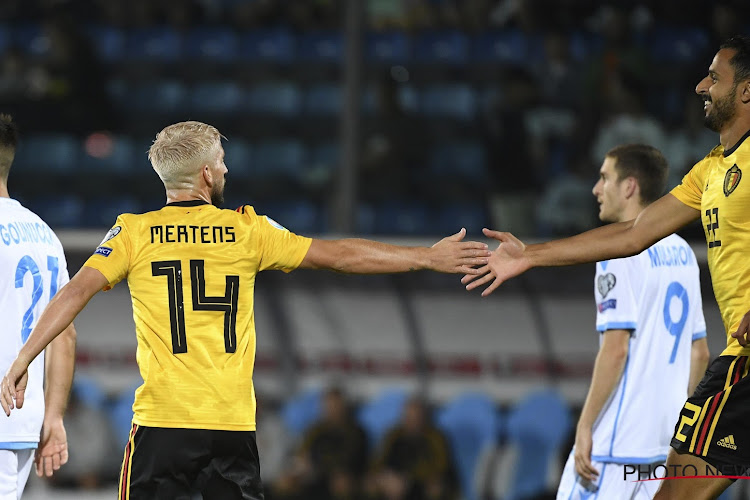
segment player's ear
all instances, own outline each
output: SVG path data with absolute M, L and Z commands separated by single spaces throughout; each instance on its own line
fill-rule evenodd
M 740 98 L 743 104 L 747 104 L 750 103 L 750 79 L 743 81 L 743 83 L 739 85 L 740 87 Z
M 201 170 L 201 174 L 206 185 L 210 187 L 212 186 L 214 182 L 212 173 L 210 168 L 208 164 L 204 164 Z
M 625 184 L 626 182 L 625 189 L 626 189 L 625 193 L 627 198 L 631 198 L 638 193 L 638 185 L 637 180 L 633 177 L 629 177 L 624 180 Z

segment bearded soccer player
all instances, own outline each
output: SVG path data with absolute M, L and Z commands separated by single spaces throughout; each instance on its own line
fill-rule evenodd
M 750 369 L 750 270 L 746 255 L 750 244 L 750 181 L 744 178 L 750 170 L 750 36 L 737 35 L 723 43 L 709 66 L 708 75 L 699 82 L 695 91 L 703 99 L 706 126 L 719 133 L 720 144 L 692 168 L 677 187 L 642 211 L 635 219 L 608 225 L 569 238 L 527 246 L 510 234 L 484 229 L 485 234 L 501 242 L 487 265 L 480 269 L 482 275 L 470 274 L 462 279 L 469 290 L 488 283 L 483 295 L 491 294 L 501 283 L 534 267 L 568 265 L 635 255 L 689 223 L 700 219 L 705 231 L 708 260 L 714 290 L 727 334 L 727 347 L 709 367 L 705 376 L 683 407 L 676 424 L 666 465 L 671 476 L 684 475 L 679 471 L 695 471 L 712 477 L 663 480 L 654 500 L 714 499 L 735 480 L 750 467 L 750 432 L 746 429 L 750 416 L 750 379 L 747 375 Z
M 391 273 L 426 269 L 449 273 L 476 273 L 474 266 L 487 264 L 490 253 L 484 243 L 462 241 L 466 230 L 444 239 L 429 248 L 395 246 L 362 239 L 318 240 L 296 235 L 246 205 L 234 211 L 220 209 L 226 171 L 221 136 L 216 128 L 199 122 L 183 122 L 166 127 L 157 135 L 148 156 L 166 189 L 167 205 L 160 210 L 138 215 L 122 214 L 89 260 L 52 301 L 2 382 L 2 404 L 7 414 L 19 403 L 17 392 L 25 381 L 27 367 L 37 354 L 69 324 L 97 291 L 110 288 L 127 277 L 132 300 L 138 346 L 137 361 L 144 383 L 136 390 L 132 428 L 120 476 L 120 499 L 157 499 L 188 498 L 191 491 L 200 490 L 204 499 L 263 499 L 255 432 L 255 398 L 252 379 L 255 351 L 253 300 L 255 277 L 260 270 L 324 269 L 357 274 Z

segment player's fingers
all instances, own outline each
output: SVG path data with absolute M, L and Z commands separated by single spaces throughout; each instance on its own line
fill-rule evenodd
M 62 447 L 60 454 L 60 464 L 61 466 L 67 463 L 69 458 L 68 450 L 67 448 L 67 444 L 63 444 Z
M 482 297 L 484 297 L 488 296 L 494 292 L 503 282 L 504 281 L 497 278 L 496 278 L 491 285 L 486 288 L 482 293 Z
M 747 336 L 750 323 L 750 313 L 746 313 L 743 317 L 738 327 L 737 331 L 733 332 L 731 335 L 738 340 L 738 343 L 743 346 L 746 346 L 748 342 Z
M 44 459 L 44 469 L 45 475 L 50 478 L 53 474 L 55 469 L 54 470 L 53 459 L 54 454 L 53 456 L 46 456 Z
M 460 241 L 464 238 L 466 234 L 466 229 L 464 228 L 460 228 L 462 229 L 458 232 L 448 237 L 449 240 L 454 241 Z
M 10 387 L 10 383 L 8 378 L 6 374 L 2 381 L 1 392 L 1 396 L 0 401 L 5 412 L 8 417 L 10 412 L 13 408 L 13 393 Z
M 488 245 L 485 243 L 473 241 L 467 241 L 460 243 L 461 250 L 473 250 L 488 251 Z
M 35 465 L 35 471 L 37 476 L 40 477 L 42 476 L 42 457 L 40 451 L 37 449 L 35 453 L 34 459 Z
M 462 265 L 458 267 L 457 267 L 455 271 L 455 275 L 456 274 L 464 273 L 466 275 L 471 274 L 475 274 L 475 275 L 479 274 L 480 271 L 476 268 L 472 267 L 469 265 Z
M 489 261 L 489 257 L 475 257 L 465 257 L 459 260 L 463 266 L 464 265 L 479 266 L 483 266 L 487 265 Z
M 479 277 L 478 275 L 477 279 L 467 285 L 466 288 L 468 290 L 472 290 L 485 284 L 491 281 L 495 277 L 493 273 L 488 273 L 483 276 Z
M 16 393 L 15 404 L 18 409 L 22 408 L 24 403 L 25 397 L 25 390 L 17 390 Z

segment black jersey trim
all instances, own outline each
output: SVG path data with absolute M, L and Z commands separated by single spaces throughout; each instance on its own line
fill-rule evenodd
M 746 139 L 750 136 L 750 130 L 748 130 L 739 140 L 733 147 L 729 149 L 724 151 L 723 156 L 727 157 L 735 152 L 744 141 Z
M 165 205 L 167 206 L 190 207 L 204 205 L 208 205 L 209 203 L 203 200 L 197 199 L 199 200 L 192 200 L 172 202 Z

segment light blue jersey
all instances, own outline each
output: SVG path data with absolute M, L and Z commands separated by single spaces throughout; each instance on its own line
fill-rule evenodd
M 62 246 L 54 233 L 42 219 L 15 200 L 8 198 L 0 198 L 0 346 L 0 372 L 5 373 L 31 332 L 42 312 L 56 292 L 69 281 L 66 261 Z M 35 448 L 39 440 L 44 413 L 44 355 L 39 355 L 29 367 L 29 380 L 23 408 L 14 410 L 9 417 L 0 418 L 0 449 L 18 449 Z

